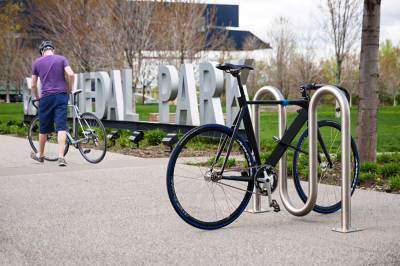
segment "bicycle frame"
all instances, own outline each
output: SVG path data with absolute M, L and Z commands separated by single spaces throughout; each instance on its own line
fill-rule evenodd
M 306 151 L 299 150 L 291 144 L 294 139 L 308 120 L 308 115 L 309 97 L 304 97 L 303 99 L 293 100 L 286 100 L 278 101 L 274 100 L 254 101 L 250 101 L 246 100 L 243 88 L 240 79 L 239 73 L 236 77 L 238 81 L 240 96 L 238 98 L 238 102 L 240 107 L 239 111 L 234 120 L 232 127 L 233 131 L 222 167 L 218 174 L 218 175 L 222 176 L 228 161 L 232 148 L 234 139 L 236 138 L 241 123 L 243 122 L 245 131 L 250 148 L 253 153 L 257 168 L 262 165 L 253 126 L 251 120 L 248 104 L 269 105 L 274 105 L 279 104 L 287 106 L 288 105 L 295 105 L 301 107 L 297 116 L 278 143 L 264 164 L 267 166 L 275 167 L 288 148 L 290 147 L 303 153 L 308 154 Z M 318 128 L 318 140 L 330 166 L 332 166 L 332 162 L 319 130 Z M 229 137 L 226 137 L 223 141 L 221 148 L 218 152 L 215 161 L 218 161 Z M 222 179 L 226 179 L 242 181 L 249 181 L 251 177 L 246 178 L 244 177 L 222 177 Z M 318 154 L 318 160 L 320 163 L 321 159 L 319 153 Z
M 72 145 L 76 146 L 85 139 L 77 139 L 77 131 L 76 126 L 77 128 L 77 121 L 76 123 L 77 120 L 83 132 L 83 126 L 81 122 L 80 115 L 81 117 L 80 111 L 78 107 L 75 103 L 75 97 L 72 98 L 74 98 L 72 104 L 67 104 L 69 105 L 67 106 L 72 108 L 72 136 L 67 130 L 66 134 L 68 139 Z M 90 130 L 90 127 L 85 120 L 86 125 Z

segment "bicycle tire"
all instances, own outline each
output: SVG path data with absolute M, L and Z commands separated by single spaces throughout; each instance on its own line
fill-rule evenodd
M 207 230 L 213 230 L 226 226 L 236 220 L 245 209 L 252 195 L 254 184 L 253 178 L 249 181 L 236 181 L 223 179 L 216 181 L 209 180 L 208 172 L 201 172 L 201 171 L 209 169 L 212 164 L 214 169 L 221 167 L 223 159 L 222 157 L 220 163 L 216 161 L 215 152 L 222 146 L 221 141 L 225 136 L 231 139 L 232 131 L 230 128 L 220 125 L 214 124 L 208 124 L 196 128 L 190 131 L 181 138 L 174 149 L 170 157 L 168 165 L 166 179 L 168 195 L 171 203 L 174 209 L 181 218 L 187 223 L 197 228 Z M 233 149 L 229 157 L 233 165 L 228 165 L 224 172 L 227 176 L 230 172 L 232 176 L 254 176 L 254 162 L 249 148 L 246 143 L 241 137 L 235 138 Z M 186 177 L 192 173 L 197 174 L 201 173 L 197 179 L 192 177 Z M 209 158 L 205 156 L 208 151 L 212 157 Z M 192 188 L 196 189 L 193 193 L 187 192 Z M 213 150 L 217 144 L 218 140 L 219 142 L 217 149 Z M 200 172 L 190 172 L 198 169 Z M 226 205 L 227 209 L 223 209 Z M 183 176 L 180 175 L 182 171 Z
M 338 149 L 335 154 L 337 161 L 333 167 L 328 169 L 326 162 L 321 162 L 318 166 L 319 173 L 318 174 L 318 195 L 317 202 L 313 210 L 316 212 L 324 214 L 333 213 L 341 209 L 341 176 L 339 180 L 336 174 L 332 174 L 326 177 L 321 173 L 326 173 L 335 167 L 339 169 L 338 173 L 341 174 L 340 165 L 340 153 Z M 297 150 L 294 152 L 293 159 L 293 178 L 296 190 L 299 196 L 304 203 L 308 200 L 305 191 L 309 183 L 301 182 L 301 169 L 304 165 L 300 162 L 301 160 L 300 155 L 304 159 L 308 160 L 308 154 L 306 155 L 298 151 L 301 150 L 308 152 L 308 145 L 305 149 L 305 141 L 308 136 L 308 129 L 306 129 L 300 137 L 296 146 Z M 351 178 L 351 195 L 353 194 L 358 183 L 360 167 L 358 152 L 356 144 L 353 138 L 351 138 L 351 153 L 350 155 L 352 167 Z M 338 134 L 341 130 L 341 125 L 334 121 L 326 120 L 318 121 L 318 127 L 320 131 L 329 132 L 322 128 L 330 128 L 337 132 L 333 141 L 334 143 L 338 143 L 340 148 L 340 135 L 338 138 Z M 329 196 L 329 194 L 321 194 L 321 192 L 326 190 L 333 191 L 335 196 Z M 322 196 L 322 199 L 328 199 L 329 203 L 322 204 L 319 200 Z M 329 153 L 331 153 L 333 144 L 332 142 L 329 148 Z M 325 140 L 327 133 L 321 133 L 322 136 Z M 303 173 L 303 181 L 305 178 L 306 173 Z M 324 167 L 327 169 L 323 172 Z M 321 150 L 319 154 L 323 154 Z M 332 137 L 332 130 L 331 132 L 330 131 Z
M 39 124 L 39 117 L 37 116 L 32 119 L 29 127 L 28 136 L 28 140 L 33 151 L 33 152 L 37 153 L 38 152 L 38 148 L 36 146 L 34 142 L 34 135 L 39 132 L 40 125 Z M 57 161 L 58 159 L 58 153 L 56 152 L 51 153 L 46 155 L 46 150 L 45 153 L 44 159 L 48 161 Z M 68 153 L 69 147 L 69 143 L 67 139 L 64 150 L 64 156 Z M 48 137 L 48 141 L 50 138 L 50 143 L 45 146 L 49 148 L 49 144 L 54 144 L 52 143 L 51 143 L 52 137 Z M 57 132 L 53 132 L 54 134 Z
M 85 140 L 88 142 L 81 142 L 78 144 L 78 148 L 81 154 L 88 162 L 93 163 L 97 163 L 101 162 L 104 158 L 106 154 L 107 148 L 107 143 L 106 132 L 104 127 L 101 121 L 92 113 L 86 112 L 81 114 L 80 118 L 82 126 L 86 126 L 89 125 L 88 129 L 95 128 L 95 134 L 90 133 L 89 139 Z M 77 135 L 78 139 L 86 138 L 81 127 L 77 125 Z M 94 148 L 89 148 L 86 146 L 90 146 L 90 142 L 94 144 Z M 89 154 L 94 154 L 97 156 L 94 158 L 89 157 Z M 93 123 L 90 127 L 91 122 Z

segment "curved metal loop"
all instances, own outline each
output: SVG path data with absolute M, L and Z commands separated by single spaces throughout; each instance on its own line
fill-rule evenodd
M 264 86 L 257 91 L 253 99 L 254 101 L 261 100 L 263 96 L 270 94 L 277 100 L 284 100 L 282 93 L 276 87 L 268 86 Z M 258 150 L 260 150 L 260 136 L 259 132 L 260 126 L 260 118 L 259 105 L 255 104 L 252 107 L 252 121 L 255 135 L 258 147 Z M 286 113 L 286 109 L 283 105 L 278 105 L 279 111 L 279 118 L 278 116 L 279 124 L 279 137 L 282 137 L 285 131 L 286 127 L 286 121 L 287 117 Z M 252 204 L 252 208 L 251 212 L 255 213 L 262 212 L 261 207 L 261 197 L 259 193 L 253 195 Z M 280 168 L 279 170 L 280 176 L 282 172 L 286 177 L 286 152 L 285 155 L 281 158 L 279 166 Z M 257 188 L 255 187 L 253 192 L 257 192 Z M 281 170 L 284 169 L 284 171 Z
M 350 132 L 350 109 L 349 104 L 344 93 L 334 86 L 326 85 L 315 92 L 311 99 L 309 106 L 308 118 L 309 122 L 309 166 L 310 164 L 309 173 L 310 179 L 317 179 L 317 121 L 317 110 L 316 110 L 321 98 L 325 95 L 330 94 L 334 96 L 339 104 L 341 111 L 341 149 L 342 177 L 342 199 L 341 222 L 341 228 L 333 230 L 341 232 L 351 232 L 356 230 L 350 229 L 351 225 L 351 195 L 350 191 L 351 185 L 350 170 L 350 143 L 351 139 Z

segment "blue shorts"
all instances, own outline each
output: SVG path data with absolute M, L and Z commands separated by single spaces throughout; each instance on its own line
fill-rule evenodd
M 54 131 L 54 122 L 56 125 L 56 131 L 67 131 L 67 108 L 69 97 L 65 92 L 60 94 L 51 95 L 41 98 L 39 104 L 39 113 L 40 129 L 40 133 L 43 134 L 50 133 Z

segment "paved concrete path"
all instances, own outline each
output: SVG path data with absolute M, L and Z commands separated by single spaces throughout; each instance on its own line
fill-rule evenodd
M 230 226 L 216 231 L 202 231 L 188 226 L 176 215 L 169 202 L 165 184 L 165 174 L 167 159 L 144 159 L 108 153 L 104 161 L 97 165 L 86 163 L 75 148 L 68 155 L 69 167 L 61 168 L 50 162 L 40 165 L 29 159 L 30 148 L 26 139 L 0 135 L 0 265 L 199 265 L 400 265 L 400 195 L 357 190 L 353 198 L 352 223 L 365 230 L 357 233 L 343 234 L 332 232 L 331 228 L 339 225 L 340 213 L 325 215 L 312 213 L 305 217 L 294 217 L 283 210 L 279 213 L 244 214 Z

